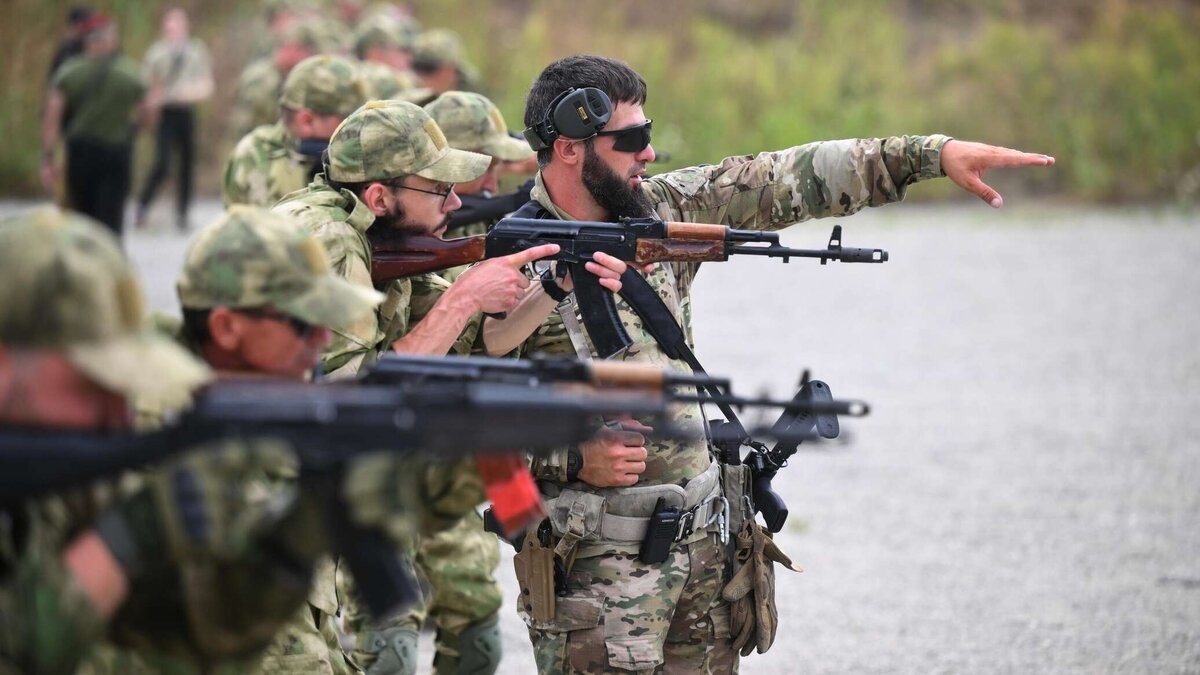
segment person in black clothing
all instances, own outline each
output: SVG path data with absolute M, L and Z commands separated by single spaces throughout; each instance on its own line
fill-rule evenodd
M 210 97 L 213 91 L 213 80 L 209 53 L 201 40 L 191 37 L 188 16 L 182 8 L 172 8 L 163 17 L 161 39 L 151 46 L 144 59 L 143 72 L 149 88 L 148 100 L 158 111 L 155 161 L 140 194 L 135 222 L 138 227 L 144 226 L 147 211 L 167 173 L 172 154 L 177 154 L 179 170 L 177 186 L 178 194 L 176 208 L 177 224 L 180 229 L 186 229 L 191 196 L 194 159 L 195 108 L 198 103 Z
M 68 207 L 95 218 L 119 235 L 122 230 L 125 201 L 129 194 L 132 148 L 135 130 L 146 123 L 145 89 L 136 63 L 118 52 L 117 28 L 105 15 L 95 14 L 85 23 L 85 53 L 69 60 L 61 66 L 52 79 L 43 117 L 42 132 L 43 146 L 41 176 L 43 185 L 55 195 L 62 175 L 57 150 L 61 138 L 66 140 L 66 191 Z

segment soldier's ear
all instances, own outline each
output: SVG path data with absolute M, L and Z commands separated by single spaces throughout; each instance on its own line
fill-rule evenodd
M 585 149 L 583 141 L 561 137 L 561 136 L 554 141 L 552 148 L 553 154 L 555 159 L 567 165 L 582 165 L 584 158 Z
M 225 307 L 216 307 L 210 311 L 208 319 L 208 327 L 212 345 L 224 351 L 234 351 L 238 348 L 243 328 L 242 317 L 235 312 Z
M 385 216 L 389 215 L 391 206 L 390 200 L 394 199 L 394 197 L 392 189 L 381 183 L 376 182 L 371 184 L 362 191 L 361 200 L 375 216 Z

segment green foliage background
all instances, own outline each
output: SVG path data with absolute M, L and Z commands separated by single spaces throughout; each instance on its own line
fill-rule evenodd
M 1200 2 L 1179 0 L 713 0 L 612 0 L 592 5 L 564 0 L 434 0 L 412 3 L 424 25 L 460 30 L 483 75 L 483 91 L 495 99 L 514 128 L 520 126 L 525 90 L 541 68 L 555 58 L 578 52 L 600 53 L 626 59 L 648 79 L 651 94 L 646 113 L 655 119 L 655 147 L 671 153 L 670 168 L 823 139 L 937 132 L 1056 155 L 1056 171 L 1012 174 L 1004 187 L 1050 196 L 1099 202 L 1196 200 L 1200 178 Z M 45 71 L 69 3 L 9 0 L 8 19 L 0 29 L 4 53 L 1 75 L 0 135 L 6 144 L 0 171 L 0 194 L 36 193 L 39 110 Z M 203 110 L 202 184 L 214 188 L 226 148 L 223 114 L 258 28 L 259 3 L 224 0 L 178 2 L 193 11 L 197 33 L 208 41 L 217 61 L 219 96 Z M 119 17 L 127 53 L 139 57 L 154 37 L 161 1 L 113 0 L 95 3 Z M 954 192 L 943 186 L 920 189 L 921 196 L 942 197 Z

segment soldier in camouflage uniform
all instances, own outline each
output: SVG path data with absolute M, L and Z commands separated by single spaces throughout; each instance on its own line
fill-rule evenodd
M 421 108 L 401 101 L 372 101 L 346 119 L 330 141 L 328 175 L 318 177 L 306 190 L 290 195 L 272 210 L 303 224 L 325 244 L 336 272 L 354 283 L 372 288 L 370 240 L 393 229 L 436 236 L 444 231 L 447 215 L 460 205 L 452 186 L 480 178 L 490 165 L 490 157 L 451 148 L 440 128 Z M 325 351 L 324 370 L 333 377 L 349 377 L 389 350 L 422 354 L 470 353 L 477 344 L 495 355 L 512 351 L 556 303 L 516 270 L 529 262 L 557 250 L 551 246 L 480 263 L 451 284 L 435 274 L 391 281 L 382 287 L 387 296 L 376 315 L 335 332 L 333 344 Z M 428 513 L 427 533 L 455 524 L 484 499 L 480 482 L 472 466 L 459 464 L 448 467 L 431 467 L 422 490 Z M 371 673 L 414 672 L 419 615 L 412 614 L 392 624 L 359 631 L 355 660 Z M 625 265 L 602 255 L 605 266 L 592 262 L 587 267 L 609 288 L 619 288 L 618 277 Z M 486 645 L 473 653 L 492 660 L 498 657 L 499 641 L 495 626 L 483 626 L 470 639 Z M 482 313 L 509 312 L 506 320 L 484 319 Z M 352 628 L 366 629 L 351 617 Z M 494 668 L 494 663 L 480 663 L 478 668 Z
M 0 673 L 68 673 L 108 625 L 109 634 L 162 652 L 157 664 L 164 672 L 190 672 L 259 650 L 302 601 L 308 584 L 301 572 L 319 554 L 323 527 L 293 510 L 294 498 L 256 506 L 242 481 L 262 468 L 295 461 L 289 450 L 276 443 L 229 441 L 212 444 L 167 465 L 162 472 L 132 480 L 132 475 L 25 501 L 4 500 L 0 516 Z M 207 369 L 176 346 L 143 330 L 141 291 L 113 236 L 86 219 L 43 210 L 0 221 L 0 426 L 113 432 L 128 428 L 131 398 L 177 407 L 208 377 Z M 226 610 L 243 606 L 256 607 L 254 614 Z
M 438 94 L 453 90 L 469 90 L 477 87 L 478 71 L 466 56 L 466 50 L 460 36 L 454 31 L 442 29 L 424 31 L 417 39 L 413 51 L 413 59 L 412 66 L 423 86 Z
M 348 58 L 320 54 L 304 60 L 289 73 L 279 98 L 280 116 L 275 124 L 259 127 L 239 141 L 227 163 L 223 188 L 223 198 L 226 205 L 245 204 L 268 208 L 288 193 L 304 188 L 320 170 L 320 157 L 337 125 L 369 98 L 367 86 L 360 77 L 357 64 Z
M 461 196 L 465 209 L 485 204 L 494 199 L 493 193 L 498 189 L 498 175 L 506 164 L 525 162 L 535 156 L 526 141 L 511 137 L 504 119 L 494 104 L 478 93 L 450 91 L 443 94 L 424 108 L 443 130 L 451 147 L 484 154 L 492 158 L 488 171 L 478 179 L 455 187 Z M 461 237 L 486 233 L 488 228 L 497 218 L 480 219 L 474 222 L 463 222 L 456 217 L 447 233 L 447 238 Z M 442 276 L 452 280 L 466 268 L 443 271 Z M 514 196 L 508 201 L 513 205 L 510 212 L 529 200 Z
M 237 207 L 203 230 L 190 247 L 177 287 L 184 317 L 181 337 L 221 375 L 247 372 L 300 380 L 312 371 L 331 335 L 330 330 L 370 315 L 383 297 L 372 289 L 351 285 L 332 273 L 322 245 L 278 216 L 261 209 Z M 308 602 L 276 637 L 256 671 L 264 673 L 291 672 L 341 674 L 357 672 L 342 653 L 334 623 L 338 610 L 332 560 L 320 562 Z M 294 480 L 295 474 L 279 473 L 267 475 L 273 483 Z
M 418 79 L 411 69 L 411 52 L 420 29 L 414 21 L 399 19 L 384 15 L 362 24 L 355 33 L 354 44 L 354 53 L 362 62 L 360 67 L 364 77 L 371 85 L 373 97 L 380 100 L 397 99 L 422 104 L 434 96 L 431 91 L 422 87 Z
M 553 618 L 537 621 L 522 604 L 540 672 L 734 672 L 738 653 L 731 648 L 729 604 L 721 597 L 727 553 L 712 526 L 679 535 L 664 563 L 650 564 L 639 561 L 640 539 L 627 524 L 647 521 L 658 493 L 685 491 L 685 510 L 719 491 L 712 478 L 719 474 L 703 434 L 701 409 L 693 403 L 680 411 L 676 424 L 695 433 L 691 441 L 658 441 L 648 444 L 640 434 L 622 430 L 627 448 L 617 453 L 590 442 L 534 463 L 559 542 L 559 554 L 574 561 L 567 576 L 567 593 L 557 597 Z M 554 98 L 571 88 L 595 87 L 607 93 L 615 108 L 602 133 L 585 140 L 561 137 L 544 142 L 532 196 L 544 217 L 608 221 L 624 216 L 655 215 L 665 220 L 722 224 L 733 227 L 776 230 L 813 217 L 849 215 L 865 207 L 900 201 L 911 183 L 944 175 L 998 207 L 1000 197 L 980 182 L 983 172 L 992 167 L 1049 165 L 1053 158 L 949 139 L 941 135 L 821 142 L 679 170 L 643 179 L 646 166 L 655 157 L 642 107 L 646 99 L 645 81 L 624 63 L 600 57 L 573 56 L 551 64 L 540 74 L 526 100 L 525 124 L 542 123 Z M 562 353 L 595 356 L 570 296 L 525 347 L 528 353 Z M 690 337 L 690 289 L 698 263 L 655 264 L 646 276 Z M 617 358 L 682 369 L 687 366 L 666 356 L 623 299 L 617 306 L 634 345 Z M 590 520 L 599 498 L 605 504 L 597 521 Z M 623 488 L 635 485 L 637 495 Z
M 229 121 L 232 138 L 239 139 L 258 127 L 272 124 L 279 116 L 278 99 L 284 79 L 293 67 L 308 57 L 335 50 L 323 35 L 323 27 L 318 19 L 298 18 L 288 23 L 271 55 L 254 60 L 244 70 L 239 78 L 236 97 Z

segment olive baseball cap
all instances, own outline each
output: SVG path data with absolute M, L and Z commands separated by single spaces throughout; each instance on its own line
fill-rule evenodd
M 305 108 L 321 115 L 347 116 L 368 100 L 370 92 L 355 62 L 345 57 L 323 54 L 304 59 L 291 70 L 283 84 L 279 100 L 279 106 L 293 110 Z
M 417 175 L 431 180 L 452 183 L 468 182 L 484 174 L 492 161 L 488 156 L 452 148 L 436 122 L 421 108 L 411 103 L 393 100 L 389 101 L 370 101 L 345 119 L 330 138 L 328 177 L 340 183 L 357 183 L 392 179 L 410 175 Z
M 533 157 L 534 153 L 527 141 L 510 136 L 505 122 L 498 108 L 486 97 L 472 92 L 450 91 L 443 94 L 424 107 L 443 131 L 451 147 L 479 152 L 506 161 L 522 161 Z
M 48 207 L 0 220 L 0 343 L 10 347 L 58 350 L 91 381 L 110 391 L 141 400 L 160 401 L 169 406 L 181 405 L 190 399 L 190 392 L 210 378 L 209 369 L 179 346 L 146 327 L 141 286 L 110 230 L 83 216 Z
M 200 231 L 188 250 L 177 288 L 181 305 L 187 309 L 211 309 L 217 307 L 247 309 L 268 306 L 313 325 L 335 328 L 347 325 L 371 313 L 384 297 L 373 289 L 352 284 L 332 272 L 324 247 L 303 228 L 262 208 L 236 205 Z

